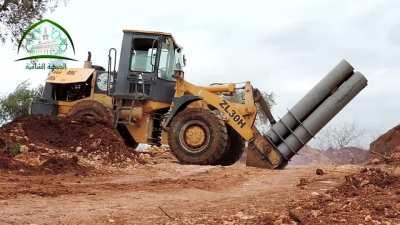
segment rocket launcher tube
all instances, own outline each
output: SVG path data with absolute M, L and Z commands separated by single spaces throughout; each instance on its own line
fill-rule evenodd
M 286 160 L 290 160 L 304 145 L 338 113 L 365 87 L 367 86 L 367 80 L 360 72 L 356 72 L 346 81 L 330 96 L 317 107 L 301 124 L 297 123 L 297 127 L 292 132 L 288 130 L 291 134 L 284 139 L 277 147 L 282 156 Z
M 345 60 L 343 60 L 335 67 L 312 89 L 294 106 L 292 108 L 290 111 L 293 115 L 286 114 L 280 121 L 273 125 L 272 129 L 268 131 L 266 135 L 273 144 L 273 145 L 278 146 L 282 141 L 281 137 L 286 138 L 290 134 L 290 130 L 294 130 L 298 123 L 295 118 L 300 121 L 302 121 L 306 119 L 322 102 L 325 99 L 336 89 L 353 74 L 353 67 Z

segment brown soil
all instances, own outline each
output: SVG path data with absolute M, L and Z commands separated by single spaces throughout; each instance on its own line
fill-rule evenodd
M 70 172 L 74 173 L 78 175 L 87 175 L 87 173 L 90 169 L 90 168 L 83 166 L 78 163 L 78 159 L 75 155 L 74 157 L 70 158 L 52 157 L 48 159 L 40 165 L 39 170 L 42 171 L 46 171 L 52 174 L 60 174 Z
M 2 129 L 6 132 L 11 133 L 15 140 L 20 143 L 29 143 L 31 148 L 35 149 L 40 148 L 54 149 L 77 153 L 78 155 L 90 158 L 94 158 L 101 160 L 105 163 L 121 163 L 125 162 L 129 159 L 133 160 L 137 158 L 133 150 L 126 146 L 115 130 L 103 124 L 92 121 L 75 121 L 62 118 L 46 117 L 30 116 L 17 119 L 11 123 L 7 124 Z
M 375 163 L 381 162 L 390 163 L 400 163 L 400 125 L 398 125 L 388 131 L 373 142 L 371 143 L 370 148 L 370 149 L 373 154 L 372 161 Z
M 109 174 L 101 174 L 97 176 L 78 176 L 74 174 L 25 176 L 0 172 L 0 204 L 2 208 L 2 216 L 0 220 L 0 224 L 139 224 L 272 224 L 293 224 L 288 215 L 288 204 L 294 199 L 301 199 L 313 192 L 319 192 L 334 187 L 340 183 L 343 175 L 354 171 L 358 167 L 322 167 L 326 174 L 319 176 L 315 174 L 316 167 L 301 167 L 275 171 L 253 168 L 238 164 L 229 167 L 182 165 L 170 161 L 161 163 L 149 165 L 142 165 L 135 168 L 128 168 Z M 301 188 L 295 186 L 300 178 L 308 179 L 308 184 Z
M 309 199 L 295 202 L 291 207 L 290 214 L 292 219 L 302 224 L 396 224 L 400 224 L 400 177 L 393 176 L 380 169 L 370 168 L 364 168 L 359 172 L 351 175 L 345 176 L 345 181 L 337 187 L 325 192 L 319 193 L 315 193 Z
M 92 171 L 94 172 L 92 167 L 80 165 L 77 157 L 68 158 L 56 157 L 51 157 L 39 165 L 35 166 L 30 165 L 23 161 L 17 160 L 12 157 L 4 152 L 0 152 L 0 170 L 15 174 L 28 175 L 60 174 L 67 173 L 73 173 L 77 175 L 83 176 L 87 175 Z
M 15 170 L 26 169 L 30 166 L 28 166 L 23 163 L 16 160 L 12 157 L 4 152 L 5 151 L 0 151 L 0 170 Z
M 269 170 L 247 167 L 239 163 L 229 167 L 184 165 L 178 164 L 167 148 L 153 148 L 150 153 L 135 153 L 125 145 L 113 129 L 91 121 L 78 122 L 65 119 L 58 119 L 46 117 L 24 117 L 0 128 L 0 203 L 1 211 L 0 224 L 156 224 L 264 224 L 268 225 L 289 224 L 400 224 L 400 178 L 381 169 L 365 168 L 356 165 L 348 166 L 288 167 L 283 170 Z M 16 147 L 24 152 L 12 158 Z

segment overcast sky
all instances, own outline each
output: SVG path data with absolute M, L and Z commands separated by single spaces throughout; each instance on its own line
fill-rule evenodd
M 376 135 L 400 123 L 400 104 L 398 99 L 400 92 L 400 1 L 365 0 L 353 1 L 344 0 L 274 1 L 236 1 L 228 0 L 176 1 L 172 0 L 132 1 L 115 0 L 111 1 L 86 1 L 70 0 L 66 6 L 62 6 L 46 16 L 62 25 L 71 34 L 76 50 L 75 58 L 83 61 L 68 66 L 81 66 L 88 50 L 92 51 L 92 60 L 97 64 L 106 66 L 108 48 L 114 47 L 120 50 L 123 28 L 158 30 L 173 33 L 177 41 L 184 47 L 188 65 L 185 69 L 187 81 L 199 84 L 206 84 L 216 82 L 237 82 L 250 80 L 256 88 L 276 93 L 277 105 L 272 112 L 276 117 L 283 116 L 287 108 L 291 107 L 333 67 L 342 59 L 346 59 L 369 79 L 369 85 L 329 124 L 333 125 L 345 122 L 355 122 L 370 133 L 364 140 L 364 144 L 368 142 L 371 135 Z M 0 60 L 2 79 L 0 86 L 0 93 L 5 94 L 13 90 L 18 82 L 29 79 L 34 86 L 43 82 L 48 74 L 24 70 L 25 62 L 13 62 L 17 58 L 16 48 L 7 44 L 1 47 Z

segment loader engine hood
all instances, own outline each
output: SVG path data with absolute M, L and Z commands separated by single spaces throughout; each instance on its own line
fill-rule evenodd
M 88 68 L 71 68 L 69 69 L 55 70 L 49 74 L 49 75 L 46 81 L 47 83 L 56 84 L 65 84 L 74 83 L 85 82 L 92 74 L 95 70 L 96 69 Z
M 31 114 L 36 115 L 56 115 L 61 112 L 59 112 L 59 102 L 72 102 L 91 97 L 92 83 L 91 76 L 94 76 L 96 70 L 92 68 L 71 68 L 67 69 L 55 70 L 50 73 L 48 77 L 41 97 L 33 101 L 31 107 Z

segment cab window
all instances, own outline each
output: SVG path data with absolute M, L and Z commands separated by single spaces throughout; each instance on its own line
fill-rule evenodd
M 153 39 L 143 38 L 136 38 L 133 42 L 133 46 L 130 65 L 130 70 L 132 71 L 147 72 L 153 72 L 154 70 L 155 61 L 157 50 L 158 41 Z

